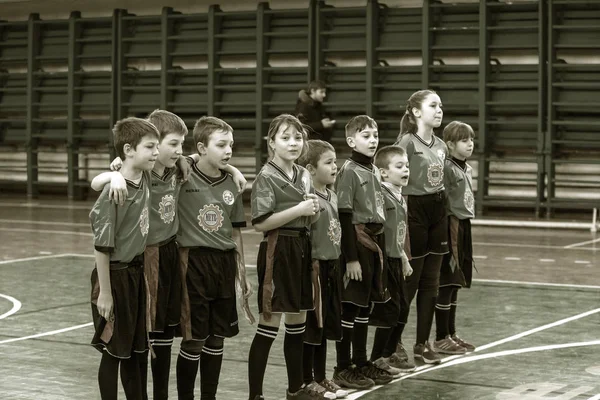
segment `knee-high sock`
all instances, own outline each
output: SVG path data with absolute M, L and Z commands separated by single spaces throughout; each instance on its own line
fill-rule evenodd
M 384 350 L 387 343 L 392 332 L 392 329 L 388 328 L 377 328 L 375 333 L 371 355 L 370 360 L 375 361 L 383 356 Z
M 316 345 L 304 343 L 303 348 L 303 380 L 305 384 L 309 384 L 314 380 L 313 371 L 315 353 Z
M 173 332 L 171 328 L 162 333 L 150 333 L 150 341 L 156 356 L 156 358 L 151 359 L 151 366 L 153 381 L 153 400 L 166 400 L 168 397 L 168 391 L 171 360 L 171 354 L 173 339 Z
M 441 340 L 445 338 L 449 333 L 449 317 L 451 304 L 451 296 L 454 288 L 450 286 L 443 286 L 445 287 L 440 287 L 436 302 L 435 309 L 436 331 L 436 340 Z
M 269 353 L 273 342 L 277 336 L 278 328 L 259 324 L 249 352 L 248 374 L 249 388 L 249 398 L 252 400 L 258 395 L 263 395 L 263 384 Z
M 456 332 L 456 321 L 457 301 L 458 289 L 456 289 L 452 294 L 451 300 L 451 304 L 449 316 L 449 334 L 453 336 Z
M 303 386 L 303 362 L 302 360 L 303 338 L 305 330 L 305 323 L 295 324 L 287 324 L 286 322 L 285 327 L 286 332 L 284 339 L 284 355 L 286 364 L 288 379 L 288 389 L 290 393 L 296 393 Z
M 435 292 L 419 291 L 417 295 L 417 333 L 416 344 L 423 344 L 430 339 L 429 338 L 434 315 L 436 300 Z
M 323 337 L 321 345 L 315 347 L 314 352 L 314 379 L 318 382 L 322 382 L 326 377 L 326 372 L 327 350 L 327 340 Z
M 195 383 L 199 367 L 201 353 L 204 342 L 196 341 L 183 341 L 180 350 L 177 360 L 176 370 L 178 398 L 180 400 L 188 400 L 194 398 L 194 391 Z
M 207 341 L 202 350 L 200 361 L 201 387 L 201 400 L 215 400 L 219 381 L 222 364 L 224 348 L 222 339 L 214 340 L 213 341 L 211 336 Z
M 368 329 L 368 325 L 370 309 L 369 307 L 361 307 L 355 321 L 354 330 L 352 339 L 353 357 L 352 359 L 354 364 L 359 367 L 363 366 L 368 362 L 366 349 L 367 343 Z
M 409 313 L 409 307 L 401 309 L 399 316 L 397 325 L 391 331 L 383 352 L 383 357 L 389 357 L 396 352 L 396 347 L 401 341 L 402 334 L 407 322 Z
M 98 372 L 98 380 L 100 395 L 102 400 L 116 400 L 118 391 L 118 374 L 120 359 L 112 356 L 107 352 L 105 350 L 102 354 L 100 365 Z
M 141 360 L 143 358 L 147 360 L 148 355 L 145 353 L 137 354 L 139 353 L 133 353 L 130 358 L 121 360 L 121 365 L 120 372 L 121 380 L 125 394 L 127 399 L 141 399 L 145 390 L 142 389 L 142 373 L 141 369 L 143 364 L 147 368 L 147 361 L 145 362 Z
M 337 369 L 341 370 L 349 368 L 352 363 L 351 358 L 351 348 L 354 326 L 354 322 L 359 310 L 359 307 L 351 303 L 344 302 L 342 305 L 342 332 L 343 336 L 341 341 L 336 342 L 336 353 Z

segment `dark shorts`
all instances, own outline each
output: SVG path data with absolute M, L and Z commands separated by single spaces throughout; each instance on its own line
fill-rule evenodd
M 449 230 L 450 252 L 444 256 L 440 276 L 440 286 L 457 286 L 469 288 L 471 287 L 473 268 L 473 258 L 471 228 L 471 223 L 469 219 L 460 220 L 453 216 L 449 216 Z M 458 266 L 452 270 L 450 263 L 455 251 L 459 254 L 454 259 L 458 261 Z
M 236 302 L 236 291 L 235 286 L 237 270 L 237 259 L 235 250 L 224 251 L 205 247 L 197 247 L 195 248 L 180 248 L 180 256 L 181 274 L 183 283 L 181 317 L 181 333 L 184 340 L 206 340 L 210 335 L 226 338 L 234 337 L 239 332 Z
M 372 302 L 384 302 L 389 299 L 389 295 L 385 289 L 387 284 L 387 275 L 384 255 L 384 265 L 381 264 L 378 252 L 374 252 L 366 248 L 359 242 L 357 242 L 357 253 L 362 272 L 362 281 L 352 280 L 346 281 L 343 277 L 343 297 L 342 301 L 352 303 L 360 307 L 370 307 Z M 385 238 L 383 233 L 375 235 L 370 235 L 374 242 L 385 252 Z M 342 256 L 342 276 L 344 276 L 346 271 L 346 266 L 344 258 Z
M 369 319 L 369 324 L 376 327 L 389 328 L 396 326 L 398 322 L 401 311 L 405 310 L 410 306 L 406 294 L 406 287 L 404 278 L 402 272 L 402 261 L 398 258 L 387 258 L 388 268 L 388 275 L 387 285 L 390 296 L 390 300 L 384 303 L 374 303 Z
M 273 275 L 272 282 L 273 291 L 271 299 L 272 313 L 297 313 L 314 309 L 311 277 L 312 265 L 310 240 L 306 230 L 279 229 L 277 240 L 274 251 Z M 267 240 L 265 239 L 260 244 L 257 260 L 258 288 L 258 305 L 259 313 L 263 313 L 265 276 L 267 264 Z
M 334 260 L 319 260 L 319 273 L 323 327 L 319 328 L 315 311 L 307 311 L 306 329 L 304 337 L 304 342 L 309 344 L 320 345 L 323 339 L 340 341 L 342 337 L 341 316 L 342 284 L 341 271 L 338 259 Z
M 440 255 L 448 253 L 449 249 L 448 244 L 448 232 L 447 219 L 445 207 L 445 195 L 443 191 L 435 194 L 419 196 L 407 196 L 408 214 L 408 227 L 409 231 L 411 255 L 412 259 L 424 257 L 430 253 Z
M 111 264 L 110 277 L 113 300 L 113 308 L 114 322 L 107 322 L 98 312 L 96 304 L 99 294 L 99 289 L 98 273 L 96 268 L 92 271 L 91 280 L 91 308 L 95 332 L 91 344 L 101 352 L 106 351 L 111 355 L 118 358 L 130 358 L 135 351 L 141 353 L 148 350 L 146 332 L 146 294 L 143 270 L 143 255 L 138 255 L 130 264 Z
M 144 271 L 148 284 L 148 299 L 150 307 L 151 332 L 163 332 L 170 326 L 175 326 L 179 324 L 181 313 L 181 280 L 179 262 L 179 251 L 174 237 L 163 244 L 154 246 L 147 246 L 144 255 Z

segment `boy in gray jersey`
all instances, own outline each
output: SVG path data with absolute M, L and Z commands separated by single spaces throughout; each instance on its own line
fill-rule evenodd
M 383 229 L 385 214 L 380 172 L 372 163 L 379 142 L 377 123 L 369 116 L 361 115 L 352 118 L 345 127 L 347 143 L 352 150 L 351 158 L 345 162 L 338 172 L 335 188 L 338 198 L 338 208 L 342 233 L 342 269 L 344 276 L 342 315 L 343 339 L 336 344 L 337 362 L 333 378 L 338 385 L 350 388 L 365 389 L 377 384 L 384 384 L 392 381 L 392 376 L 368 361 L 366 347 L 370 309 L 372 302 L 386 302 L 389 298 L 386 285 L 385 239 Z
M 90 219 L 94 236 L 96 267 L 92 273 L 92 286 L 91 299 L 95 333 L 91 344 L 103 353 L 98 376 L 100 394 L 103 399 L 117 399 L 117 377 L 120 363 L 122 382 L 127 398 L 142 398 L 146 382 L 145 375 L 147 343 L 145 326 L 146 322 L 145 284 L 143 271 L 144 251 L 149 230 L 150 174 L 158 155 L 159 134 L 155 127 L 147 121 L 139 118 L 127 118 L 118 122 L 113 129 L 115 149 L 123 161 L 122 173 L 128 187 L 129 195 L 124 205 L 118 208 L 109 199 L 109 188 L 105 187 L 90 212 Z
M 447 125 L 443 132 L 443 138 L 448 147 L 451 158 L 445 160 L 444 183 L 446 194 L 446 205 L 448 216 L 448 230 L 450 253 L 445 256 L 442 264 L 440 276 L 440 286 L 435 310 L 436 322 L 436 340 L 433 347 L 438 353 L 447 354 L 463 354 L 474 350 L 475 346 L 464 341 L 456 335 L 455 321 L 458 289 L 471 286 L 473 264 L 471 230 L 470 220 L 474 217 L 474 198 L 472 188 L 471 168 L 466 162 L 467 158 L 472 155 L 474 133 L 472 127 L 460 121 L 453 121 Z

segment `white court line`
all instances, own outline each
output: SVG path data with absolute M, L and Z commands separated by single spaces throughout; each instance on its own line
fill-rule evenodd
M 584 245 L 593 243 L 600 242 L 600 238 L 596 238 L 598 239 L 594 239 L 586 241 L 576 243 L 568 245 L 564 247 L 565 249 L 570 248 L 578 247 Z
M 519 257 L 505 257 L 504 260 L 511 261 L 519 261 L 522 259 Z
M 574 263 L 577 264 L 590 264 L 590 261 L 584 260 L 575 260 Z
M 474 282 L 488 283 L 511 284 L 515 285 L 534 286 L 560 287 L 568 288 L 583 289 L 600 289 L 600 286 L 571 284 L 552 283 L 521 281 L 499 280 L 487 279 L 473 279 Z
M 85 227 L 89 227 L 92 225 L 89 223 L 84 223 L 64 222 L 42 221 L 25 220 L 19 219 L 0 219 L 0 223 L 19 224 L 26 224 L 47 225 L 66 226 Z
M 36 202 L 32 203 L 31 202 L 21 203 L 4 203 L 0 202 L 0 207 L 12 207 L 31 208 L 40 209 L 44 208 L 49 209 L 76 209 L 89 210 L 93 207 L 93 202 L 88 205 L 61 205 L 41 204 Z
M 32 232 L 39 233 L 58 234 L 75 235 L 88 236 L 92 237 L 94 235 L 91 233 L 85 232 L 69 231 L 47 230 L 30 229 L 18 228 L 0 228 L 0 231 L 19 232 Z
M 60 254 L 46 255 L 41 256 L 29 257 L 25 258 L 17 259 L 4 260 L 0 261 L 0 265 L 5 264 L 28 261 L 33 261 L 43 259 L 55 258 L 68 257 L 79 257 L 92 258 L 96 257 L 92 254 L 87 254 L 65 253 Z
M 540 262 L 555 262 L 555 259 L 539 259 Z
M 489 257 L 487 256 L 473 256 L 474 259 L 486 259 Z
M 579 250 L 600 251 L 600 248 L 585 248 L 581 247 L 575 248 L 568 248 L 563 246 L 543 245 L 530 244 L 512 243 L 502 243 L 494 242 L 496 243 L 482 242 L 473 242 L 473 245 L 484 246 L 506 247 L 525 248 L 537 248 L 544 249 Z
M 586 400 L 600 400 L 600 394 L 598 394 L 596 395 L 591 397 Z
M 28 336 L 16 338 L 7 339 L 7 340 L 0 341 L 0 345 L 31 339 L 58 334 L 65 332 L 82 328 L 94 325 L 90 321 L 90 323 L 83 324 L 69 327 L 47 332 L 44 332 Z
M 22 307 L 22 303 L 18 300 L 11 296 L 0 294 L 0 297 L 2 297 L 12 302 L 13 306 L 9 311 L 1 315 L 0 316 L 0 320 L 9 317 L 9 316 L 14 314 Z

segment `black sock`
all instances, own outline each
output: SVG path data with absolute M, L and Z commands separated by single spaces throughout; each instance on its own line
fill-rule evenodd
M 100 395 L 103 400 L 116 400 L 118 391 L 118 374 L 120 359 L 112 356 L 107 352 L 103 351 L 98 373 L 98 380 Z
M 445 338 L 449 333 L 449 319 L 450 309 L 451 295 L 454 289 L 450 286 L 440 287 L 436 302 L 435 309 L 436 331 L 436 340 L 441 340 Z
M 326 379 L 326 374 L 327 349 L 327 340 L 323 337 L 321 345 L 315 347 L 314 352 L 314 380 L 319 383 Z
M 314 360 L 315 354 L 315 350 L 317 346 L 310 344 L 304 343 L 303 348 L 303 380 L 305 384 L 310 384 L 314 380 L 313 371 Z
M 455 325 L 457 306 L 457 301 L 458 289 L 455 289 L 451 297 L 451 305 L 449 315 L 449 325 L 448 323 L 449 330 L 449 334 L 451 335 L 455 335 L 456 331 L 456 323 Z
M 201 387 L 201 400 L 215 400 L 221 371 L 223 356 L 223 339 L 215 340 L 211 337 L 207 341 L 202 350 L 200 361 Z
M 370 361 L 375 361 L 383 356 L 384 350 L 393 329 L 387 328 L 377 328 L 375 333 L 371 355 Z
M 407 324 L 404 322 L 400 322 L 393 328 L 392 328 L 382 354 L 383 357 L 387 358 L 397 351 L 396 350 L 397 344 L 401 342 L 401 338 L 404 328 Z
M 277 335 L 278 328 L 259 324 L 254 338 L 250 348 L 248 365 L 249 371 L 248 377 L 249 383 L 249 395 L 251 400 L 252 400 L 257 396 L 263 394 L 263 382 L 270 350 L 271 346 Z
M 201 353 L 201 346 L 197 345 L 193 347 L 183 342 L 177 359 L 176 371 L 178 399 L 182 400 L 194 399 L 194 389 L 200 361 Z
M 351 348 L 354 326 L 354 320 L 359 311 L 357 306 L 351 303 L 344 302 L 342 305 L 342 319 L 341 323 L 342 327 L 342 340 L 336 342 L 336 361 L 338 370 L 343 370 L 348 368 L 352 365 L 351 356 Z
M 153 400 L 166 400 L 168 397 L 168 391 L 171 360 L 171 355 L 173 339 L 173 333 L 171 329 L 162 333 L 150 333 L 150 339 L 156 357 L 151 359 L 151 366 L 153 381 Z
M 436 299 L 435 292 L 423 291 L 419 291 L 417 294 L 417 331 L 416 344 L 423 344 L 430 339 L 429 338 L 433 321 Z
M 144 353 L 140 354 L 133 353 L 130 358 L 121 360 L 120 367 L 120 373 L 122 385 L 127 399 L 138 399 L 142 398 L 141 366 L 145 364 L 147 369 L 147 363 L 142 363 L 141 358 L 143 357 L 147 359 L 148 354 Z
M 305 330 L 305 323 L 295 324 L 287 324 L 286 322 L 285 327 L 286 331 L 284 339 L 284 355 L 286 364 L 288 379 L 288 389 L 290 393 L 295 393 L 300 390 L 303 384 L 303 362 L 302 360 L 303 338 Z
M 353 336 L 352 338 L 353 362 L 357 367 L 361 367 L 367 364 L 368 359 L 366 345 L 367 347 L 368 325 L 370 309 L 369 307 L 361 307 L 355 321 Z

